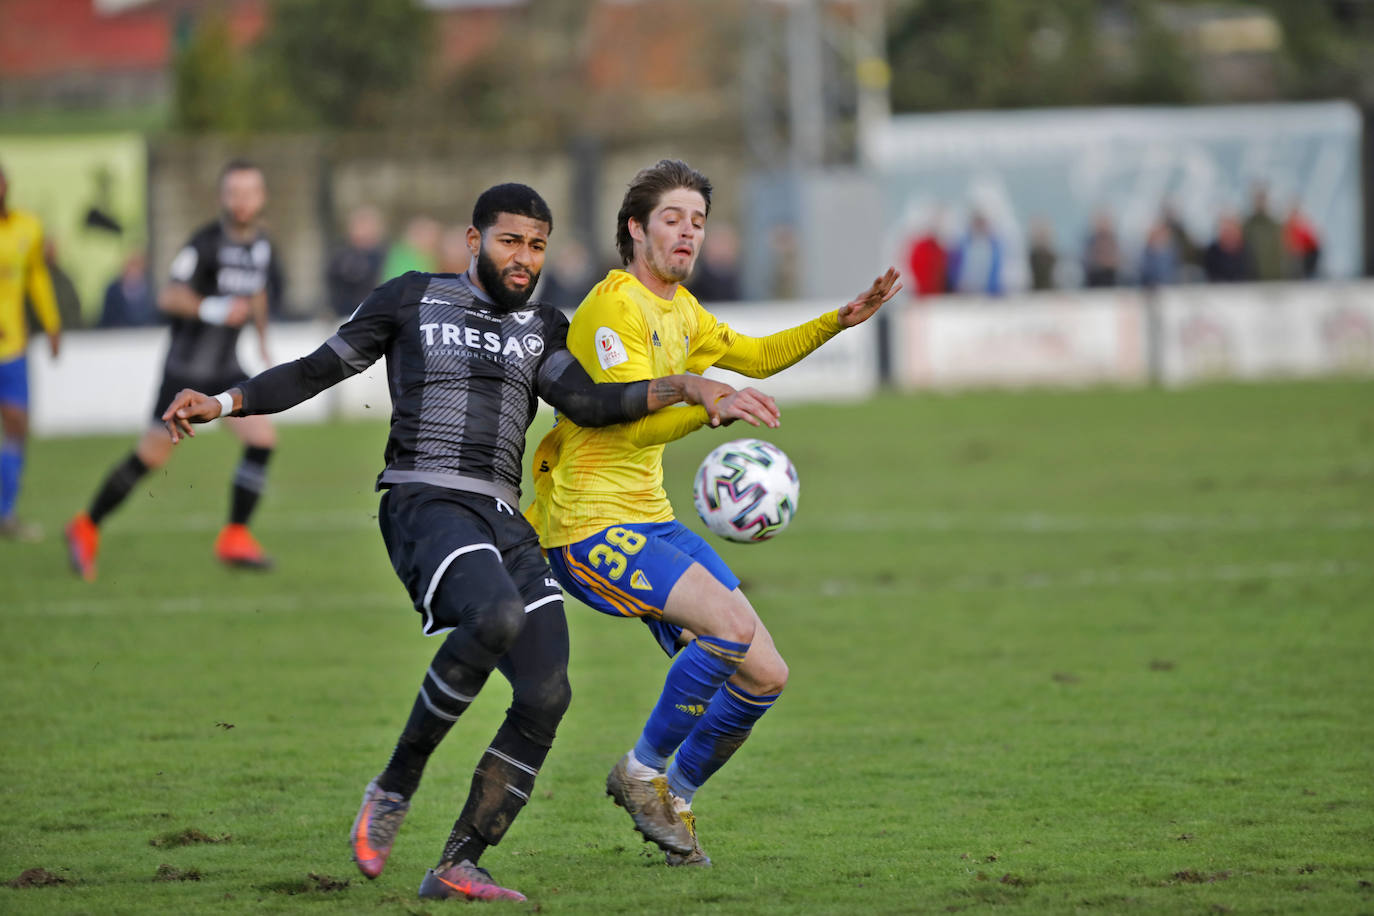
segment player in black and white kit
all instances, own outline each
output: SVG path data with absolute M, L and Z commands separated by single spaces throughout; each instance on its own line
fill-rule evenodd
M 264 175 L 256 165 L 239 159 L 225 165 L 219 180 L 221 217 L 199 228 L 173 258 L 169 283 L 159 297 L 159 307 L 171 318 L 171 339 L 150 426 L 132 452 L 110 470 L 86 510 L 74 518 L 65 529 L 73 569 L 88 580 L 95 578 L 101 522 L 121 504 L 145 473 L 163 466 L 171 455 L 172 443 L 159 419 L 177 392 L 187 388 L 221 391 L 246 377 L 235 352 L 242 327 L 251 320 L 255 324 L 264 361 L 269 362 L 266 346 L 267 287 L 276 282 L 278 268 L 272 244 L 259 223 L 266 198 Z M 273 425 L 264 416 L 231 420 L 231 428 L 245 448 L 233 479 L 228 522 L 216 538 L 215 554 L 221 562 L 237 567 L 266 568 L 271 565 L 247 526 L 265 484 L 266 467 L 276 441 Z
M 391 426 L 381 475 L 380 528 L 393 566 L 421 617 L 424 634 L 444 634 L 387 767 L 368 786 L 350 837 L 354 859 L 367 878 L 380 876 L 429 756 L 496 669 L 511 682 L 514 698 L 503 723 L 475 769 L 471 791 L 438 861 L 420 884 L 421 898 L 526 899 L 499 885 L 477 863 L 483 851 L 500 840 L 528 798 L 571 696 L 567 678 L 568 634 L 561 593 L 542 556 L 535 533 L 518 510 L 525 436 L 540 396 L 580 425 L 622 424 L 682 400 L 706 406 L 714 421 L 775 422 L 777 407 L 763 394 L 688 375 L 615 385 L 595 385 L 565 347 L 568 320 L 555 307 L 527 302 L 538 280 L 552 222 L 546 202 L 528 186 L 504 183 L 482 192 L 466 235 L 473 262 L 465 275 L 408 272 L 378 287 L 326 343 L 309 356 L 275 367 L 214 397 L 193 390 L 180 393 L 163 416 L 174 440 L 192 433 L 192 422 L 285 410 L 385 357 L 392 402 Z

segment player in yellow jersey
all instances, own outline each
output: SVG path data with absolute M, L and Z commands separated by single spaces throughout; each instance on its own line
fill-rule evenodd
M 784 688 L 789 672 L 766 627 L 739 588 L 739 581 L 706 542 L 675 520 L 662 484 L 662 454 L 665 444 L 702 426 L 708 418 L 701 407 L 672 407 L 633 423 L 588 430 L 560 417 L 534 455 L 535 502 L 528 511 L 561 586 L 577 598 L 605 614 L 643 619 L 673 661 L 661 696 L 635 746 L 611 769 L 606 792 L 632 815 L 636 829 L 665 850 L 669 865 L 709 865 L 697 839 L 691 804 L 695 791 L 735 752 Z M 808 323 L 760 339 L 739 334 L 708 313 L 681 284 L 691 273 L 704 238 L 712 189 L 707 178 L 680 161 L 664 160 L 634 176 L 618 215 L 617 244 L 625 269 L 613 271 L 588 294 L 571 321 L 567 346 L 596 381 L 630 381 L 718 366 L 762 378 L 794 364 L 842 330 L 867 320 L 900 289 L 897 272 L 891 268 L 853 301 Z
M 59 352 L 61 327 L 52 282 L 44 261 L 41 224 L 31 213 L 9 209 L 7 201 L 8 182 L 0 166 L 0 425 L 3 429 L 3 440 L 0 444 L 0 537 L 35 541 L 40 535 L 39 529 L 17 520 L 14 510 L 20 488 L 28 429 L 27 328 L 25 301 L 26 291 L 48 338 L 51 355 L 56 358 Z

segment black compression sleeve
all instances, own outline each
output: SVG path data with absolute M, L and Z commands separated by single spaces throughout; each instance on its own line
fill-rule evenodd
M 302 358 L 270 368 L 237 386 L 242 393 L 242 406 L 239 415 L 269 414 L 285 410 L 302 402 L 355 373 L 328 345 L 321 345 L 317 350 Z
M 635 421 L 648 414 L 648 381 L 621 383 L 595 383 L 572 355 L 563 349 L 551 355 L 540 370 L 539 381 L 540 395 L 578 426 L 597 427 Z

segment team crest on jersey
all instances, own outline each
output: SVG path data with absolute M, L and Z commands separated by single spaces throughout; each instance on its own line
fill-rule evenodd
M 544 342 L 541 336 L 537 334 L 531 333 L 526 335 L 523 339 L 526 351 L 533 356 L 538 356 L 542 354 L 544 347 Z
M 598 361 L 602 369 L 607 369 L 628 361 L 628 354 L 619 335 L 612 329 L 604 326 L 597 329 L 595 336 L 595 345 Z
M 642 570 L 635 570 L 630 579 L 630 583 L 633 588 L 641 590 L 652 590 L 652 586 Z

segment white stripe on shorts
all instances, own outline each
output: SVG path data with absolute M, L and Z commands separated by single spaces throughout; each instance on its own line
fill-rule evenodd
M 485 543 L 464 546 L 450 553 L 438 566 L 431 579 L 424 596 L 423 607 L 426 613 L 426 617 L 430 618 L 431 603 L 443 575 L 451 564 L 460 556 L 467 553 L 483 549 L 492 551 L 500 559 L 500 552 L 494 545 Z
M 550 595 L 545 597 L 525 606 L 525 613 L 527 614 L 540 607 L 556 601 L 561 601 L 563 596 L 561 594 Z

